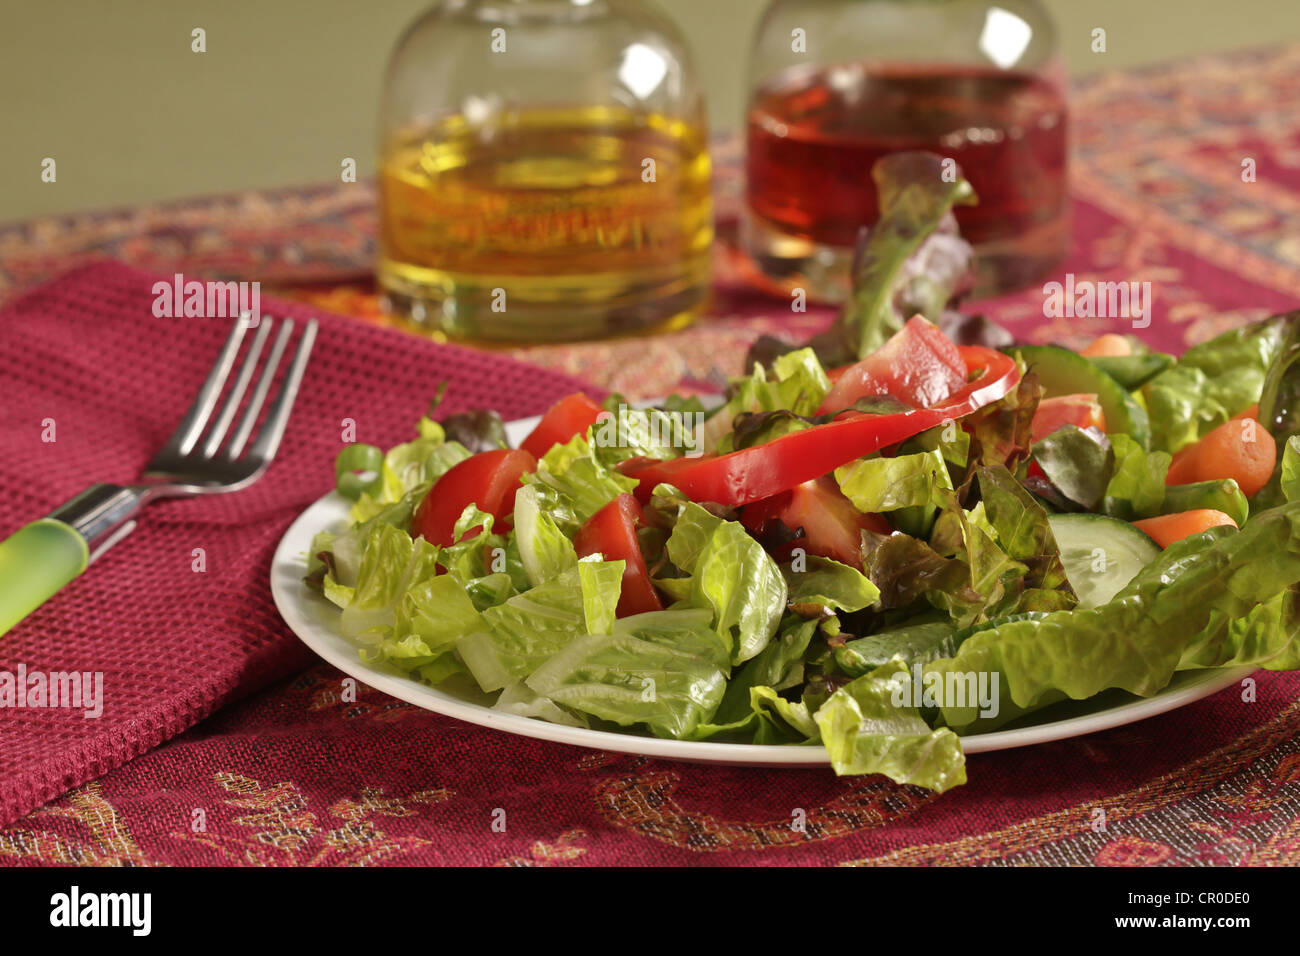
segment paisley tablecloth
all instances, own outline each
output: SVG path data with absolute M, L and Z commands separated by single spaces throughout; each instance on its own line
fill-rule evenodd
M 1300 863 L 1300 676 L 1264 674 L 1177 712 L 1093 736 L 969 759 L 970 784 L 940 797 L 875 778 L 836 780 L 829 772 L 722 768 L 682 764 L 526 741 L 432 715 L 361 686 L 353 700 L 337 671 L 320 664 L 221 711 L 195 728 L 0 829 L 0 863 L 125 865 L 231 863 L 274 865 L 464 863 L 499 865 L 881 863 L 953 864 L 1268 865 Z M 1300 44 L 1092 77 L 1076 84 L 1072 101 L 1073 249 L 1065 268 L 1079 281 L 1149 281 L 1153 292 L 1153 322 L 1141 333 L 1154 345 L 1175 351 L 1227 328 L 1300 304 Z M 374 247 L 374 188 L 358 183 L 245 194 L 0 225 L 0 301 L 81 262 L 111 257 L 160 273 L 252 280 L 326 310 L 383 324 L 368 277 Z M 738 371 L 746 345 L 760 331 L 799 338 L 825 325 L 828 310 L 793 313 L 787 302 L 753 292 L 731 241 L 739 192 L 737 143 L 718 145 L 720 225 L 716 289 L 707 317 L 691 329 L 658 338 L 512 350 L 515 357 L 635 398 L 700 386 Z M 975 304 L 1028 340 L 1080 343 L 1113 326 L 1113 320 L 1046 318 L 1042 289 Z

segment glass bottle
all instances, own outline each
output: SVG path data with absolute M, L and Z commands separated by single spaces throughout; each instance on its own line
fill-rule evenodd
M 409 27 L 391 55 L 382 106 L 379 284 L 389 311 L 454 337 L 501 343 L 566 340 L 677 327 L 688 322 L 707 296 L 713 223 L 705 102 L 684 42 L 671 21 L 641 0 L 442 0 Z
M 924 149 L 955 159 L 979 196 L 979 205 L 956 210 L 962 233 L 976 248 L 981 269 L 977 293 L 993 293 L 1033 285 L 1060 263 L 1068 247 L 1066 100 L 1054 25 L 1039 0 L 773 0 L 759 23 L 751 59 L 747 138 L 747 200 L 743 230 L 745 246 L 759 270 L 779 288 L 805 287 L 812 297 L 839 302 L 847 294 L 852 254 L 860 229 L 878 216 L 871 168 L 881 156 L 897 150 Z

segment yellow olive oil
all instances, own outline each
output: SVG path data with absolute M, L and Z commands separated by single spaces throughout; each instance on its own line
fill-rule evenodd
M 499 342 L 557 341 L 676 327 L 688 322 L 707 296 L 713 223 L 707 136 L 701 125 L 610 106 L 500 112 L 475 122 L 461 113 L 394 138 L 385 146 L 380 175 L 381 220 L 379 282 L 393 312 L 452 336 Z

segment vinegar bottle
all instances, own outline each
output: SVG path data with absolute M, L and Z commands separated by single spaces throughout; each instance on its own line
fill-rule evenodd
M 389 311 L 441 334 L 492 342 L 554 341 L 671 328 L 687 323 L 707 297 L 713 224 L 705 103 L 682 38 L 668 19 L 640 0 L 443 0 L 406 29 L 390 59 L 382 107 L 378 281 Z
M 860 230 L 878 216 L 871 169 L 877 159 L 894 151 L 924 149 L 955 160 L 980 197 L 978 205 L 956 209 L 961 233 L 975 246 L 981 271 L 979 291 L 989 293 L 1032 285 L 1060 264 L 1068 246 L 1066 102 L 1054 26 L 1038 0 L 774 0 L 765 11 L 756 35 L 750 65 L 751 96 L 747 116 L 747 203 L 742 235 L 751 258 L 771 283 L 785 289 L 801 286 L 818 298 L 837 302 L 847 295 L 852 254 Z

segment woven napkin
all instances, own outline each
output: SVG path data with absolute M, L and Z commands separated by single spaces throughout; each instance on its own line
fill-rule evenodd
M 307 664 L 312 657 L 280 621 L 267 584 L 271 557 L 285 529 L 300 512 L 332 487 L 332 462 L 342 444 L 345 420 L 355 421 L 356 440 L 386 446 L 413 437 L 413 426 L 444 379 L 450 384 L 440 413 L 492 406 L 508 420 L 536 413 L 557 398 L 583 387 L 573 379 L 485 353 L 445 346 L 264 297 L 263 315 L 321 320 L 318 339 L 280 452 L 267 474 L 250 488 L 234 494 L 157 503 L 142 513 L 138 528 L 53 599 L 0 639 L 0 677 L 73 672 L 103 674 L 102 714 L 88 717 L 82 708 L 0 706 L 0 825 L 164 742 L 227 703 Z M 155 318 L 153 284 L 161 278 L 111 262 L 76 269 L 0 310 L 0 537 L 6 536 L 98 481 L 121 483 L 133 480 L 184 414 L 229 331 L 231 319 Z

